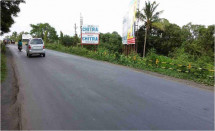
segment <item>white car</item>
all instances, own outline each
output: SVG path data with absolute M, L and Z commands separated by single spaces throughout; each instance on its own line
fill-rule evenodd
M 29 40 L 28 43 L 27 45 L 26 43 L 27 47 L 26 52 L 28 57 L 29 57 L 34 54 L 38 54 L 44 57 L 45 57 L 45 48 L 43 40 L 40 38 L 33 38 Z

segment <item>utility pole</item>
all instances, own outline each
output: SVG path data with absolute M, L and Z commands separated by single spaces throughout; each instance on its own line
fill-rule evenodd
M 76 26 L 76 22 L 74 26 L 75 32 L 75 36 L 77 36 L 77 28 L 79 27 Z
M 82 33 L 83 18 L 83 17 L 81 13 L 80 14 L 80 37 Z
M 81 12 L 80 15 L 80 31 L 81 43 L 81 47 L 83 47 L 82 42 L 82 31 L 83 19 Z
M 137 19 L 137 21 L 135 23 L 135 40 L 136 38 L 135 43 L 136 47 L 135 48 L 137 54 L 138 52 L 138 46 L 139 40 L 138 42 L 139 37 L 138 39 L 139 25 L 139 19 Z M 139 12 L 139 10 L 140 0 L 137 0 L 137 12 Z

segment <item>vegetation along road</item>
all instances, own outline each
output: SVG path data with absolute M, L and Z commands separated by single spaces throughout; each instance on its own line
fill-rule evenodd
M 77 56 L 50 50 L 46 50 L 47 57 L 36 57 L 27 58 L 25 50 L 19 52 L 16 45 L 8 45 L 9 48 L 13 55 L 18 74 L 19 88 L 19 96 L 21 104 L 21 117 L 22 129 L 39 129 L 43 130 L 66 129 L 159 129 L 161 130 L 174 129 L 180 130 L 185 129 L 200 130 L 213 129 L 214 117 L 214 102 L 213 104 L 214 95 L 212 91 L 195 88 L 179 83 L 167 80 L 153 76 L 124 67 L 106 63 Z

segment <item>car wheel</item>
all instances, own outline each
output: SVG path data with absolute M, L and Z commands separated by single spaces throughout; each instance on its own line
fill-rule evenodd
M 45 57 L 45 54 L 43 54 L 43 57 Z

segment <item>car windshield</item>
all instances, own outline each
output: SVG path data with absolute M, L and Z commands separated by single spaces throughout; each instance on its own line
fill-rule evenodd
M 35 39 L 31 40 L 30 44 L 43 44 L 42 40 L 40 39 Z

